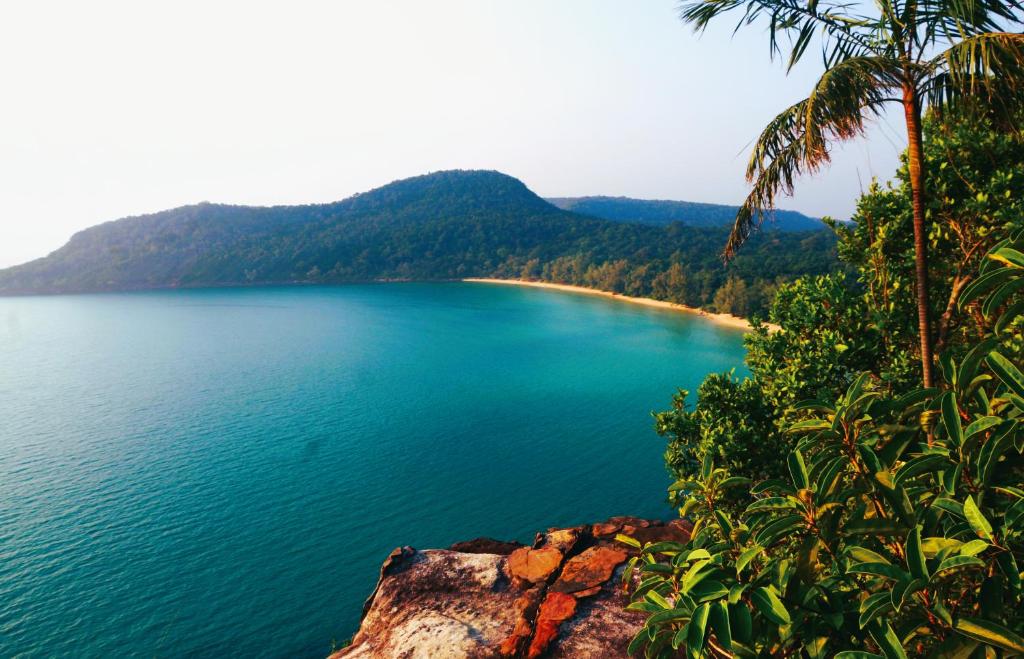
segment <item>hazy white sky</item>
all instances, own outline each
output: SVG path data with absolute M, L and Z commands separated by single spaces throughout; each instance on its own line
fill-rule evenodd
M 747 190 L 742 175 L 750 141 L 774 114 L 805 95 L 819 72 L 814 58 L 790 76 L 768 60 L 765 34 L 751 28 L 731 37 L 731 23 L 699 38 L 677 20 L 675 0 L 393 0 L 109 2 L 7 2 L 0 13 L 0 268 L 41 256 L 63 244 L 75 231 L 106 220 L 205 200 L 230 203 L 271 204 L 331 201 L 404 177 L 446 168 L 493 168 L 517 177 L 545 197 L 602 194 L 738 204 Z M 862 182 L 893 174 L 902 144 L 898 122 L 878 125 L 871 138 L 838 151 L 830 172 L 803 185 L 782 207 L 847 217 Z

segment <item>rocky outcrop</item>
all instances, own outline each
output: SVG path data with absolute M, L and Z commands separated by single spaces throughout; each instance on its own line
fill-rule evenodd
M 449 657 L 454 658 L 541 657 L 606 658 L 624 656 L 629 641 L 642 626 L 645 615 L 624 610 L 629 599 L 620 582 L 623 567 L 633 550 L 613 539 L 619 532 L 642 541 L 688 540 L 690 525 L 682 519 L 667 523 L 620 516 L 603 523 L 565 529 L 552 529 L 538 535 L 531 547 L 484 538 L 454 545 L 451 549 L 418 551 L 408 547 L 398 548 L 385 560 L 378 585 L 366 604 L 361 625 L 350 646 L 333 654 L 330 659 Z

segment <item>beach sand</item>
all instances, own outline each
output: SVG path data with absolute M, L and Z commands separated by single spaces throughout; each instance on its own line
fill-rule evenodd
M 694 307 L 648 298 L 631 297 L 615 293 L 571 285 L 533 281 L 509 279 L 479 278 L 466 278 L 461 281 L 480 283 L 522 286 L 555 290 L 580 294 L 601 296 L 615 300 L 698 315 L 714 323 L 747 331 L 751 329 L 748 320 L 728 314 L 710 313 Z M 775 331 L 780 328 L 774 324 L 766 323 L 771 331 Z

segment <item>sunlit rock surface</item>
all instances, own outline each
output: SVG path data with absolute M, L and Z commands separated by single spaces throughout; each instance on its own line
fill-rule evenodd
M 409 547 L 398 548 L 385 560 L 377 588 L 367 601 L 361 625 L 350 646 L 333 654 L 331 658 L 508 657 L 622 657 L 630 640 L 643 624 L 644 614 L 624 611 L 629 600 L 620 582 L 622 570 L 632 550 L 613 539 L 619 532 L 646 542 L 664 540 L 686 541 L 691 527 L 680 519 L 669 523 L 621 517 L 599 524 L 563 529 L 549 529 L 529 547 L 484 538 L 457 544 L 447 550 L 415 550 Z

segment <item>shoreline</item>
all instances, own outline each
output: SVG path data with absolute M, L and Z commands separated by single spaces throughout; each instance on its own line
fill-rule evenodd
M 464 282 L 520 286 L 553 290 L 565 292 L 597 296 L 624 302 L 696 315 L 717 324 L 748 332 L 752 329 L 748 320 L 730 314 L 710 313 L 694 307 L 666 301 L 628 296 L 621 294 L 573 285 L 515 279 L 479 278 L 463 278 Z M 777 331 L 779 327 L 771 323 L 763 323 L 772 331 Z

